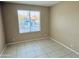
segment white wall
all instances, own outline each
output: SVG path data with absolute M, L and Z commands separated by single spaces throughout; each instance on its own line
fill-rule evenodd
M 51 13 L 50 11 L 51 15 L 51 18 L 50 23 L 51 21 L 50 28 L 50 33 L 51 37 L 60 42 L 61 42 L 66 45 L 79 52 L 79 2 L 77 2 L 73 1 L 75 2 L 62 2 L 58 4 L 54 5 L 56 6 L 51 7 Z

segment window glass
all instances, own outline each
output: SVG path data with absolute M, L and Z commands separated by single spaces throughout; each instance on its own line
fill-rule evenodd
M 40 12 L 38 11 L 34 11 L 22 10 L 18 10 L 18 16 L 19 28 L 19 33 L 31 32 L 35 32 L 40 31 Z

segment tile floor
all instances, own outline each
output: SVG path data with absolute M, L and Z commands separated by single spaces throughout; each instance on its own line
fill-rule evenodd
M 20 43 L 12 45 L 7 46 L 7 47 L 3 54 L 2 58 L 79 58 L 79 55 L 78 55 L 67 49 L 55 42 L 49 39 L 41 39 L 43 40 L 38 40 L 27 42 Z

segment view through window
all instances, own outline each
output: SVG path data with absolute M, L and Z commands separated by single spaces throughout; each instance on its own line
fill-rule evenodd
M 35 11 L 23 10 L 18 10 L 18 16 L 19 28 L 19 33 L 31 32 L 35 32 L 40 31 L 40 11 Z

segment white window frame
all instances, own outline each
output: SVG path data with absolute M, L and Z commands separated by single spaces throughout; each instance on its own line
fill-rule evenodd
M 19 27 L 19 33 L 31 33 L 31 32 L 40 32 L 41 31 L 41 15 L 40 15 L 40 11 L 34 11 L 34 12 L 39 12 L 39 27 L 40 27 L 39 30 L 36 30 L 36 31 L 31 31 L 32 29 L 31 29 L 31 25 L 30 25 L 30 31 L 29 32 L 26 32 L 26 31 L 25 32 L 20 32 L 20 24 L 19 24 L 19 18 L 18 18 L 18 27 Z M 18 11 L 29 11 L 29 17 L 30 17 L 30 12 L 31 12 L 31 10 L 17 10 L 17 14 L 18 14 Z M 29 19 L 31 19 L 29 18 Z M 31 20 L 30 21 L 31 22 Z M 31 23 L 30 24 L 31 24 Z

